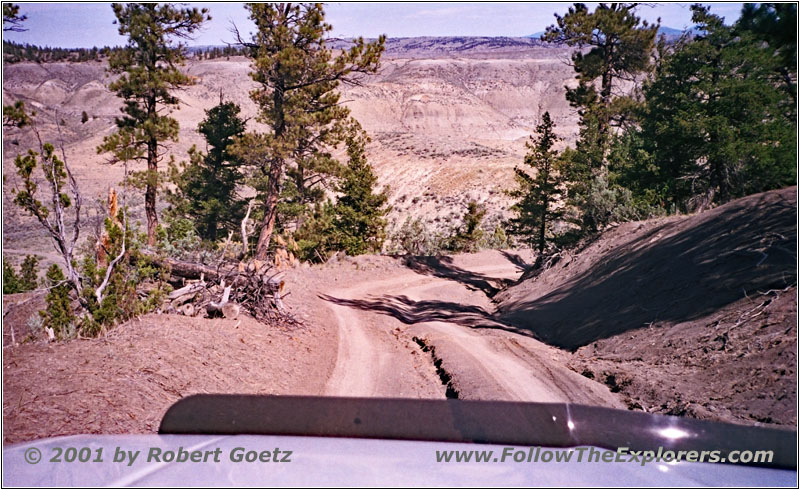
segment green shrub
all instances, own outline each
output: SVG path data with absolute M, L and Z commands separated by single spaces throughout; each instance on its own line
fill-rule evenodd
M 139 251 L 141 241 L 146 238 L 138 234 L 129 225 L 125 236 L 126 252 L 123 257 L 115 266 L 99 303 L 94 292 L 102 283 L 105 277 L 107 268 L 98 264 L 94 254 L 88 252 L 84 257 L 82 271 L 85 279 L 84 296 L 90 314 L 83 318 L 80 326 L 82 335 L 96 336 L 102 329 L 155 309 L 162 301 L 167 288 L 165 283 L 166 271 L 155 265 Z M 123 230 L 121 226 L 106 217 L 105 230 L 109 237 L 107 255 L 109 262 L 119 255 L 123 241 Z M 153 282 L 154 286 L 144 300 L 140 299 L 136 286 L 145 282 Z M 121 210 L 118 217 L 120 223 L 124 218 Z
M 446 248 L 448 238 L 441 234 L 430 231 L 423 222 L 416 218 L 407 217 L 407 219 L 399 229 L 391 235 L 391 241 L 393 245 L 393 251 L 409 255 L 420 255 L 424 256 L 437 255 L 441 255 Z
M 3 258 L 3 270 L 2 274 L 3 286 L 3 294 L 15 294 L 23 291 L 21 286 L 20 279 L 11 263 L 7 259 Z
M 22 288 L 22 291 L 29 291 L 37 288 L 38 281 L 37 268 L 38 262 L 39 260 L 37 256 L 33 255 L 27 255 L 22 264 L 20 270 L 20 284 Z
M 3 262 L 3 294 L 11 294 L 29 291 L 37 288 L 38 282 L 37 267 L 39 259 L 34 255 L 27 255 L 24 260 L 20 268 L 20 272 L 18 274 L 12 265 L 4 257 Z
M 456 252 L 473 252 L 478 249 L 484 234 L 481 224 L 486 213 L 485 207 L 474 201 L 470 201 L 466 212 L 463 218 L 463 225 L 448 239 L 447 249 Z
M 46 309 L 40 313 L 44 321 L 43 326 L 51 328 L 58 339 L 65 339 L 74 335 L 74 330 L 75 317 L 72 308 L 70 294 L 71 289 L 70 285 L 65 282 L 65 277 L 61 269 L 58 265 L 54 264 L 47 270 L 46 277 L 46 283 L 50 289 L 45 297 L 46 305 Z

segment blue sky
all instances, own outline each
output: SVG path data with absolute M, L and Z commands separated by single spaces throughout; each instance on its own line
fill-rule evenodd
M 350 3 L 334 2 L 326 4 L 327 21 L 334 26 L 334 35 L 340 37 L 366 36 L 370 38 L 384 33 L 391 37 L 432 36 L 522 36 L 541 31 L 554 22 L 554 12 L 564 14 L 571 3 L 440 3 L 428 2 L 406 3 Z M 110 3 L 20 3 L 22 13 L 28 16 L 26 27 L 30 30 L 22 33 L 4 33 L 4 38 L 18 42 L 63 47 L 85 47 L 122 44 L 125 40 L 118 35 Z M 220 44 L 224 41 L 233 41 L 229 29 L 232 20 L 244 34 L 250 32 L 252 27 L 242 3 L 189 3 L 189 5 L 208 8 L 213 19 L 189 45 Z M 664 26 L 681 29 L 691 25 L 690 3 L 643 4 L 638 11 L 640 16 L 653 22 L 660 16 Z M 712 12 L 725 17 L 727 23 L 731 23 L 738 18 L 742 3 L 714 3 L 711 8 Z M 590 8 L 597 4 L 589 3 Z

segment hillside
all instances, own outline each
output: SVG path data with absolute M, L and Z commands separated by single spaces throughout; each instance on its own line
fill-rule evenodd
M 456 223 L 471 198 L 488 204 L 488 227 L 499 220 L 508 199 L 502 192 L 513 185 L 513 167 L 523 161 L 525 143 L 543 112 L 549 110 L 566 142 L 575 139 L 578 117 L 563 98 L 564 85 L 573 83 L 573 71 L 565 62 L 568 51 L 524 39 L 488 38 L 417 38 L 393 40 L 379 74 L 364 78 L 360 86 L 343 86 L 343 99 L 372 138 L 367 154 L 378 174 L 380 184 L 390 186 L 391 224 L 396 227 L 409 215 L 419 217 L 435 228 L 446 229 Z M 55 116 L 62 120 L 67 155 L 88 200 L 105 196 L 107 186 L 121 182 L 121 168 L 104 164 L 107 156 L 95 154 L 95 147 L 112 131 L 122 103 L 105 88 L 111 80 L 102 62 L 22 64 L 4 66 L 3 104 L 21 100 L 37 111 L 44 139 L 56 140 Z M 178 93 L 182 103 L 175 115 L 181 125 L 179 143 L 170 146 L 170 153 L 181 162 L 192 145 L 204 146 L 195 129 L 207 110 L 218 102 L 220 93 L 241 105 L 244 117 L 254 117 L 255 108 L 248 95 L 253 85 L 248 75 L 250 62 L 242 57 L 199 61 L 191 59 L 184 68 L 198 83 Z M 29 249 L 50 252 L 38 229 L 11 205 L 15 155 L 36 144 L 30 131 L 13 128 L 4 130 L 4 173 L 10 177 L 2 184 L 7 227 L 3 239 L 7 251 Z M 142 217 L 141 197 L 133 197 L 134 217 Z M 81 112 L 85 110 L 91 119 L 82 125 Z
M 793 424 L 796 418 L 797 264 L 797 187 L 745 197 L 704 213 L 619 225 L 576 253 L 563 256 L 545 271 L 523 280 L 497 295 L 499 319 L 525 334 L 576 353 L 572 365 L 587 377 L 604 381 L 615 391 L 624 393 L 631 407 L 667 413 L 750 422 Z
M 570 403 L 621 408 L 754 425 L 796 425 L 796 188 L 790 188 L 745 198 L 701 214 L 621 225 L 536 276 L 526 278 L 489 299 L 495 288 L 514 280 L 535 259 L 529 251 L 493 251 L 442 257 L 363 256 L 286 271 L 287 305 L 302 323 L 288 328 L 268 328 L 243 314 L 236 320 L 150 314 L 118 326 L 103 337 L 52 343 L 38 339 L 28 320 L 43 305 L 23 302 L 27 295 L 5 296 L 4 347 L 4 443 L 64 434 L 153 432 L 161 416 L 173 401 L 195 393 L 243 393 L 336 396 L 482 399 Z

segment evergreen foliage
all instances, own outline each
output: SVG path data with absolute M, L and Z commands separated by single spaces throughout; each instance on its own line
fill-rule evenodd
M 583 4 L 576 4 L 543 35 L 544 40 L 566 43 L 581 48 L 572 55 L 579 86 L 567 90 L 567 100 L 580 111 L 580 134 L 575 146 L 562 151 L 557 174 L 565 183 L 565 207 L 561 218 L 575 226 L 564 233 L 559 242 L 568 242 L 604 228 L 612 223 L 674 212 L 686 212 L 721 204 L 734 198 L 796 183 L 796 4 L 745 4 L 740 20 L 732 27 L 701 5 L 692 6 L 695 28 L 675 43 L 654 42 L 656 26 L 650 26 L 633 15 L 634 4 L 601 4 L 592 12 Z M 622 96 L 611 89 L 617 80 L 635 80 L 642 88 Z M 525 236 L 542 240 L 530 228 Z
M 457 252 L 477 252 L 485 233 L 481 227 L 486 211 L 485 207 L 479 204 L 475 201 L 470 201 L 467 206 L 467 210 L 463 217 L 463 226 L 457 228 L 448 241 L 447 247 L 450 251 Z
M 14 126 L 22 128 L 31 124 L 31 120 L 25 109 L 25 105 L 23 101 L 17 101 L 12 105 L 7 105 L 3 106 L 3 126 Z
M 20 286 L 23 291 L 29 291 L 37 288 L 38 282 L 37 265 L 38 267 L 39 258 L 35 255 L 27 255 L 23 261 L 20 268 Z
M 88 253 L 83 257 L 82 270 L 85 286 L 82 292 L 90 314 L 83 318 L 80 327 L 82 335 L 96 336 L 101 329 L 129 319 L 137 315 L 150 311 L 160 304 L 166 291 L 166 271 L 151 264 L 150 260 L 140 252 L 142 240 L 128 222 L 124 228 L 123 223 L 126 218 L 126 212 L 120 208 L 116 219 L 106 218 L 104 228 L 109 240 L 102 244 L 104 255 L 111 258 L 118 256 L 122 250 L 124 233 L 126 252 L 112 270 L 108 284 L 102 296 L 102 300 L 99 304 L 94 292 L 106 276 L 108 258 L 104 263 L 99 263 L 95 254 Z M 144 301 L 140 299 L 136 287 L 146 281 L 154 284 Z
M 3 261 L 3 294 L 11 294 L 24 292 L 33 290 L 37 288 L 38 282 L 37 268 L 39 259 L 36 255 L 27 255 L 21 264 L 19 274 L 15 269 L 11 263 L 4 258 Z
M 792 100 L 796 102 L 797 43 L 797 3 L 748 3 L 744 6 L 736 27 L 739 32 L 748 32 L 756 39 L 766 42 L 776 58 L 775 68 Z
M 337 252 L 337 247 L 335 223 L 336 216 L 335 211 L 335 204 L 329 200 L 315 203 L 311 212 L 296 231 L 291 235 L 295 244 L 295 252 L 298 259 L 310 262 L 325 262 L 331 254 Z
M 3 270 L 2 274 L 3 286 L 3 294 L 13 294 L 23 292 L 20 282 L 20 279 L 13 265 L 4 257 L 2 262 Z
M 446 250 L 449 241 L 449 237 L 443 235 L 429 230 L 423 222 L 419 219 L 408 216 L 399 229 L 391 235 L 391 240 L 395 247 L 396 251 L 407 255 L 422 256 L 440 255 Z
M 220 229 L 237 229 L 245 213 L 243 200 L 238 198 L 237 188 L 244 183 L 243 162 L 239 157 L 230 151 L 234 139 L 244 133 L 245 121 L 239 116 L 240 110 L 239 106 L 232 102 L 222 102 L 206 112 L 206 117 L 198 126 L 199 133 L 203 135 L 207 143 L 208 153 L 204 154 L 194 147 L 189 150 L 190 160 L 181 170 L 173 165 L 170 170 L 172 180 L 177 188 L 166 196 L 171 205 L 170 214 L 191 220 L 200 237 L 205 240 L 216 242 Z
M 346 141 L 349 160 L 343 177 L 334 188 L 340 195 L 334 204 L 331 200 L 316 203 L 311 214 L 293 235 L 297 248 L 298 257 L 302 260 L 315 261 L 325 261 L 333 252 L 344 251 L 351 256 L 380 252 L 385 239 L 386 215 L 389 211 L 387 189 L 375 193 L 377 178 L 366 158 L 364 149 L 369 137 L 355 125 Z
M 72 308 L 70 295 L 71 289 L 64 279 L 66 279 L 60 267 L 56 264 L 52 264 L 46 273 L 46 283 L 50 289 L 45 297 L 46 309 L 40 312 L 40 316 L 43 318 L 44 322 L 43 326 L 51 328 L 58 339 L 66 339 L 72 336 L 75 331 L 75 327 L 76 319 Z
M 613 106 L 624 103 L 614 101 L 613 90 L 618 80 L 630 80 L 649 69 L 658 25 L 650 25 L 635 15 L 636 4 L 618 3 L 606 4 L 600 3 L 593 13 L 583 4 L 577 3 L 563 16 L 556 15 L 557 24 L 549 26 L 542 37 L 543 41 L 561 43 L 578 47 L 571 57 L 579 84 L 576 88 L 567 88 L 567 99 L 573 107 L 578 107 L 583 127 L 593 127 L 595 134 L 591 146 L 599 147 L 599 154 L 590 159 L 592 169 L 601 166 L 610 131 L 610 126 L 620 111 Z M 599 94 L 594 82 L 599 79 L 601 84 Z M 582 135 L 582 139 L 589 143 L 588 135 Z M 590 47 L 587 53 L 583 47 Z
M 377 178 L 366 158 L 365 149 L 368 138 L 360 129 L 355 129 L 347 141 L 348 165 L 344 177 L 335 189 L 341 194 L 333 210 L 335 215 L 333 222 L 336 232 L 337 248 L 344 250 L 350 255 L 356 255 L 380 252 L 385 238 L 386 216 L 390 209 L 386 205 L 388 199 L 387 188 L 378 193 L 374 192 L 377 182 Z
M 25 61 L 39 63 L 68 62 L 75 62 L 98 61 L 108 56 L 119 48 L 112 48 L 107 46 L 102 48 L 95 47 L 89 48 L 65 48 L 33 45 L 26 43 L 22 44 L 11 41 L 3 40 L 3 62 L 12 64 Z
M 517 215 L 509 221 L 511 233 L 522 238 L 532 246 L 536 248 L 541 256 L 545 250 L 548 234 L 552 232 L 552 223 L 563 215 L 558 203 L 562 195 L 563 181 L 557 170 L 559 153 L 552 148 L 559 139 L 553 131 L 554 125 L 548 112 L 544 112 L 541 123 L 536 127 L 537 137 L 531 137 L 527 144 L 528 152 L 524 162 L 531 170 L 515 168 L 516 178 L 519 187 L 508 194 L 518 200 L 511 208 Z
M 173 45 L 173 39 L 186 39 L 199 29 L 205 20 L 209 20 L 207 9 L 187 8 L 177 8 L 169 4 L 142 3 L 116 4 L 111 5 L 117 18 L 120 34 L 129 37 L 126 47 L 109 55 L 109 71 L 120 76 L 108 86 L 125 102 L 122 111 L 125 115 L 117 120 L 118 131 L 104 138 L 103 144 L 98 148 L 98 152 L 110 152 L 118 158 L 121 151 L 128 152 L 131 146 L 139 152 L 138 158 L 147 161 L 147 170 L 136 179 L 145 189 L 145 211 L 147 219 L 148 245 L 155 245 L 158 222 L 156 198 L 159 181 L 158 165 L 163 156 L 163 143 L 168 140 L 176 141 L 178 136 L 178 121 L 163 112 L 179 104 L 179 99 L 172 93 L 174 89 L 191 84 L 191 78 L 180 71 L 179 67 L 185 59 L 185 48 L 182 44 Z
M 202 49 L 198 49 L 194 50 L 194 56 L 198 59 L 211 59 L 224 58 L 228 59 L 232 56 L 247 56 L 249 52 L 248 48 L 240 46 L 227 45 L 225 46 L 215 46 Z
M 339 102 L 340 96 L 336 89 L 341 81 L 350 79 L 357 73 L 375 72 L 385 45 L 383 36 L 375 43 L 366 43 L 359 37 L 352 47 L 335 56 L 326 44 L 326 35 L 333 29 L 325 20 L 322 4 L 252 4 L 246 6 L 257 29 L 251 42 L 240 41 L 249 48 L 254 61 L 251 76 L 258 86 L 250 95 L 259 108 L 258 121 L 270 127 L 266 133 L 250 133 L 241 139 L 240 153 L 247 163 L 256 167 L 261 182 L 254 185 L 262 196 L 263 215 L 255 256 L 262 260 L 267 257 L 271 236 L 275 228 L 279 202 L 283 191 L 283 176 L 292 172 L 297 197 L 302 200 L 308 189 L 324 182 L 326 176 L 339 173 L 341 166 L 330 156 L 330 150 L 344 140 L 350 121 L 349 110 Z
M 775 78 L 782 57 L 774 55 L 776 50 L 745 30 L 739 32 L 703 7 L 693 6 L 693 20 L 704 33 L 691 40 L 685 39 L 662 59 L 653 81 L 646 86 L 644 92 L 646 103 L 641 116 L 641 131 L 635 151 L 621 171 L 623 184 L 659 205 L 682 211 L 689 211 L 727 202 L 733 198 L 794 184 L 796 180 L 797 141 L 795 104 Z
M 591 13 L 584 4 L 575 3 L 563 17 L 556 15 L 556 24 L 549 27 L 541 39 L 578 47 L 571 57 L 579 84 L 576 88 L 566 88 L 566 97 L 571 106 L 577 108 L 580 118 L 580 135 L 574 151 L 564 151 L 562 171 L 567 182 L 566 197 L 573 210 L 571 219 L 583 233 L 590 233 L 601 229 L 614 220 L 615 210 L 625 199 L 625 192 L 616 185 L 608 173 L 608 158 L 614 135 L 612 127 L 629 127 L 629 119 L 637 106 L 637 100 L 632 97 L 615 94 L 614 90 L 621 80 L 632 80 L 651 70 L 658 24 L 652 26 L 635 15 L 636 4 L 620 3 L 600 4 Z
M 28 30 L 21 25 L 27 19 L 27 15 L 20 15 L 19 11 L 20 9 L 19 5 L 11 3 L 3 3 L 2 7 L 3 9 L 3 31 L 21 32 Z

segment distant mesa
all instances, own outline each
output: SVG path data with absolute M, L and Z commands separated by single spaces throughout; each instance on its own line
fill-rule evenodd
M 696 27 L 694 27 L 683 29 L 678 29 L 666 26 L 661 26 L 658 30 L 658 36 L 664 35 L 668 41 L 673 41 L 679 39 L 684 32 L 689 31 L 693 37 L 701 33 L 702 31 Z M 544 35 L 546 31 L 540 31 L 526 36 L 524 37 L 535 39 L 540 39 L 542 35 Z

